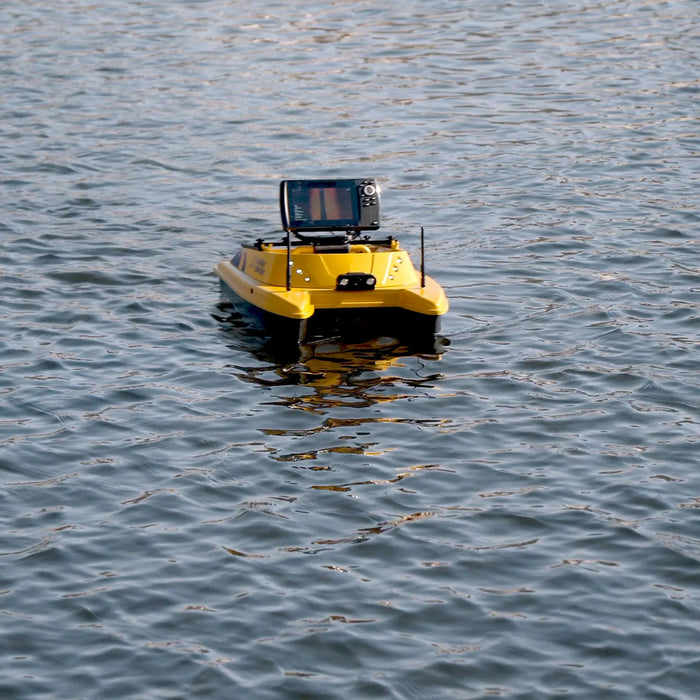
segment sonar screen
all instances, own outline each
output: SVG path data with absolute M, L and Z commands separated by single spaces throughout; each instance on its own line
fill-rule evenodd
M 289 231 L 300 232 L 344 230 L 348 231 L 375 230 L 379 228 L 379 187 L 374 179 L 350 179 L 348 180 L 283 180 L 280 187 L 280 204 L 283 228 Z

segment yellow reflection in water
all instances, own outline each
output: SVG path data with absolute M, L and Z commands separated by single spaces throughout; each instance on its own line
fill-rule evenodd
M 268 387 L 275 386 L 301 385 L 313 389 L 311 393 L 283 397 L 273 403 L 315 413 L 335 407 L 363 408 L 418 396 L 442 376 L 436 373 L 423 374 L 428 364 L 441 359 L 442 347 L 436 343 L 437 351 L 431 354 L 419 354 L 391 339 L 379 338 L 362 344 L 351 345 L 328 342 L 300 346 L 300 356 L 292 363 L 279 361 L 270 356 L 264 358 L 276 362 L 260 367 L 236 367 L 242 380 Z

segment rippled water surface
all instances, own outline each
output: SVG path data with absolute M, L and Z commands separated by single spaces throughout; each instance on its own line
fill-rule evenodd
M 699 176 L 700 7 L 695 0 L 555 2 L 395 1 L 84 0 L 5 0 L 0 7 L 0 368 L 0 696 L 11 698 L 602 698 L 695 698 L 700 680 L 700 357 Z M 299 360 L 277 358 L 222 305 L 212 267 L 241 244 L 280 228 L 276 200 L 279 179 L 317 176 L 378 177 L 384 189 L 384 229 L 416 252 L 420 224 L 426 227 L 428 269 L 450 296 L 443 354 L 415 356 L 385 338 L 354 348 L 330 343 L 305 348 Z

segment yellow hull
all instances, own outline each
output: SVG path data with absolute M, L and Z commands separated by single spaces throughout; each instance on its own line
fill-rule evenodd
M 345 246 L 348 252 L 317 253 L 312 245 L 298 246 L 292 249 L 289 282 L 287 290 L 287 273 L 288 261 L 286 248 L 263 243 L 260 247 L 247 246 L 231 261 L 220 262 L 215 268 L 215 272 L 226 286 L 245 302 L 278 316 L 293 319 L 308 319 L 319 309 L 329 310 L 387 308 L 403 309 L 411 313 L 428 316 L 440 316 L 447 312 L 449 305 L 443 290 L 437 282 L 426 275 L 424 287 L 407 253 L 395 243 L 390 247 L 362 243 Z M 377 285 L 371 290 L 340 291 L 335 288 L 338 277 L 349 273 L 363 273 L 374 276 Z

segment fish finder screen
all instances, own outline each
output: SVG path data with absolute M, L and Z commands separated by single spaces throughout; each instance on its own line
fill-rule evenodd
M 345 228 L 358 226 L 360 222 L 357 189 L 354 181 L 345 182 L 341 181 L 299 181 L 290 184 L 287 190 L 287 219 L 289 227 L 299 230 Z

